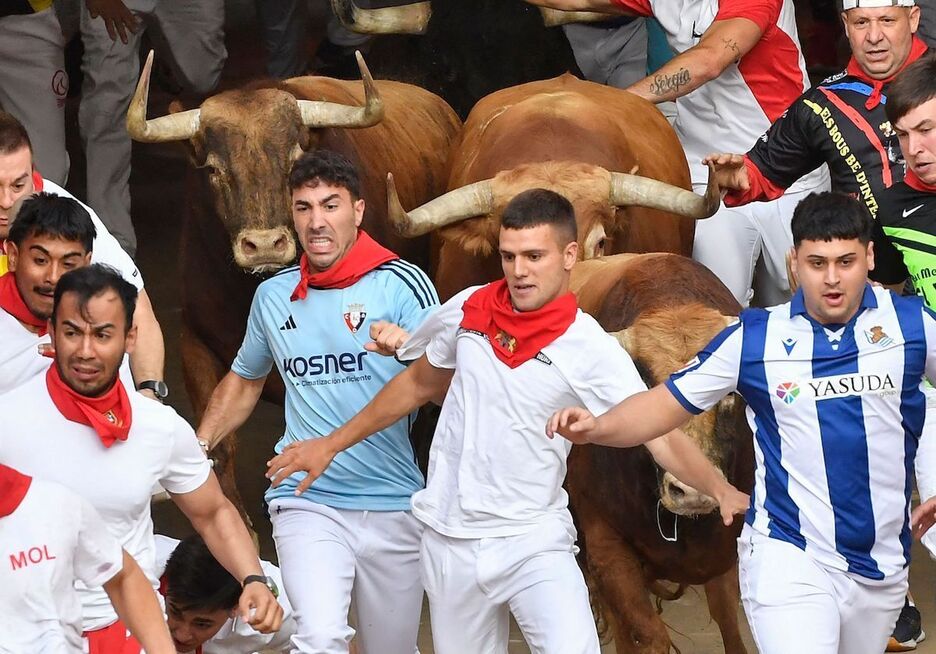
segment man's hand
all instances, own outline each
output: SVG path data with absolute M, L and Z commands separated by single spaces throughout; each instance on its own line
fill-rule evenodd
M 556 412 L 551 416 L 546 425 L 546 435 L 553 439 L 557 433 L 575 444 L 585 444 L 590 442 L 590 435 L 597 427 L 597 420 L 588 410 L 580 407 L 569 407 Z
M 365 349 L 371 352 L 375 352 L 384 356 L 393 356 L 408 338 L 409 334 L 406 330 L 399 326 L 386 321 L 375 321 L 370 328 L 370 338 L 374 341 L 364 344 Z
M 744 156 L 739 154 L 723 153 L 714 153 L 705 157 L 701 162 L 706 165 L 711 165 L 714 174 L 719 186 L 723 190 L 731 190 L 745 192 L 751 189 L 747 169 L 744 163 Z
M 258 582 L 248 583 L 244 587 L 239 600 L 239 611 L 244 621 L 251 625 L 255 630 L 261 633 L 273 633 L 279 630 L 282 623 L 283 610 L 268 587 Z
M 919 540 L 936 522 L 936 497 L 932 497 L 915 508 L 911 514 L 911 528 L 914 537 Z
M 104 21 L 108 34 L 112 40 L 116 41 L 118 33 L 123 44 L 128 44 L 128 31 L 135 34 L 138 28 L 137 19 L 121 0 L 85 0 L 86 6 L 92 19 L 100 17 Z
M 740 491 L 731 484 L 726 482 L 726 491 L 715 498 L 719 505 L 719 510 L 723 521 L 726 526 L 731 526 L 734 520 L 735 515 L 744 515 L 750 506 L 750 496 Z
M 306 490 L 326 469 L 338 452 L 329 437 L 322 437 L 288 444 L 282 452 L 267 462 L 268 468 L 265 476 L 271 480 L 272 486 L 276 487 L 285 479 L 294 473 L 300 471 L 304 471 L 308 473 L 296 488 L 295 495 L 299 495 Z

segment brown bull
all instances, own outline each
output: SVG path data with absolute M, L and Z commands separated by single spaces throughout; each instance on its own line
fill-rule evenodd
M 617 653 L 668 654 L 673 647 L 666 629 L 652 605 L 647 589 L 660 589 L 659 579 L 684 584 L 704 584 L 711 616 L 719 626 L 727 654 L 744 654 L 746 650 L 739 635 L 736 539 L 742 526 L 740 517 L 730 529 L 723 525 L 713 501 L 661 471 L 645 448 L 618 449 L 591 445 L 573 448 L 568 463 L 567 488 L 580 535 L 586 572 L 596 601 L 614 637 Z M 649 387 L 661 382 L 691 359 L 741 309 L 730 293 L 708 269 L 690 259 L 670 254 L 623 255 L 578 263 L 573 270 L 572 286 L 582 308 L 594 316 L 607 331 L 615 333 L 632 357 Z M 693 418 L 684 429 L 734 485 L 747 492 L 753 487 L 753 446 L 741 399 L 730 395 L 711 410 Z
M 297 252 L 293 232 L 287 175 L 292 163 L 302 152 L 324 147 L 344 154 L 359 167 L 366 207 L 363 226 L 373 237 L 411 262 L 428 265 L 428 239 L 402 239 L 387 221 L 385 175 L 392 170 L 400 181 L 400 192 L 416 205 L 444 192 L 448 152 L 461 123 L 442 98 L 414 86 L 388 81 L 374 81 L 359 57 L 363 83 L 319 77 L 302 77 L 223 92 L 205 100 L 198 109 L 146 120 L 146 106 L 152 58 L 150 54 L 128 114 L 128 129 L 135 140 L 150 142 L 186 140 L 191 146 L 194 165 L 202 170 L 189 176 L 186 192 L 189 211 L 183 226 L 181 259 L 183 328 L 181 344 L 187 389 L 199 420 L 215 386 L 228 370 L 243 339 L 251 301 L 262 275 L 294 263 Z M 226 494 L 239 501 L 233 479 L 233 439 L 227 439 L 215 450 Z M 283 389 L 278 375 L 271 375 L 264 397 L 282 404 Z
M 539 186 L 558 192 L 573 202 L 579 226 L 580 255 L 586 259 L 608 252 L 671 252 L 690 255 L 695 223 L 684 218 L 707 218 L 719 205 L 718 187 L 711 186 L 704 198 L 691 193 L 686 158 L 672 128 L 653 105 L 630 93 L 567 76 L 517 86 L 488 95 L 472 111 L 450 158 L 449 193 L 407 214 L 391 192 L 391 217 L 405 235 L 417 236 L 438 229 L 442 241 L 434 277 L 443 300 L 469 285 L 489 282 L 502 274 L 495 254 L 501 212 L 514 194 Z

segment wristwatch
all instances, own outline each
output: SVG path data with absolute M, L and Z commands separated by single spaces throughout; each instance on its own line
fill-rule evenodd
M 246 587 L 247 584 L 256 582 L 263 583 L 270 591 L 275 598 L 278 598 L 279 594 L 278 588 L 274 580 L 270 576 L 256 575 L 250 575 L 245 577 L 241 586 Z
M 146 380 L 137 384 L 136 387 L 138 391 L 151 390 L 160 401 L 164 400 L 168 397 L 169 391 L 167 384 L 163 381 L 159 380 Z

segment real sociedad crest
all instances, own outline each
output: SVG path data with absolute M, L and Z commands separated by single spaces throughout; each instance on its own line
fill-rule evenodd
M 356 333 L 363 324 L 366 318 L 366 312 L 363 304 L 350 304 L 348 307 L 348 312 L 343 314 L 346 325 L 352 333 Z

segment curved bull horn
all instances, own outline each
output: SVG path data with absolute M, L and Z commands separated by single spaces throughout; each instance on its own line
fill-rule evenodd
M 384 115 L 384 108 L 378 89 L 360 52 L 356 50 L 355 55 L 360 70 L 365 92 L 365 102 L 363 107 L 359 107 L 324 101 L 316 101 L 296 99 L 303 124 L 307 126 L 320 128 L 333 127 L 353 128 L 358 127 L 368 127 L 379 123 Z
M 128 109 L 126 120 L 127 131 L 133 140 L 150 143 L 188 140 L 197 133 L 199 125 L 200 109 L 184 111 L 149 120 L 146 119 L 149 84 L 154 54 L 152 49 L 148 55 L 135 92 Z
M 451 191 L 407 213 L 402 207 L 395 186 L 392 173 L 389 173 L 387 179 L 388 215 L 397 232 L 406 237 L 416 237 L 469 218 L 486 215 L 494 210 L 494 195 L 490 180 L 480 181 Z
M 378 34 L 415 34 L 420 35 L 425 33 L 431 14 L 431 2 L 427 0 L 400 6 L 375 9 L 363 9 L 357 6 L 353 0 L 331 0 L 332 10 L 346 28 L 359 33 Z
M 639 206 L 663 210 L 689 218 L 702 219 L 710 217 L 717 211 L 721 201 L 720 190 L 710 164 L 707 188 L 704 196 L 700 196 L 692 192 L 664 182 L 650 178 L 615 172 L 611 173 L 610 203 L 616 206 Z
M 627 328 L 614 332 L 608 332 L 610 336 L 614 337 L 624 349 L 630 353 L 635 344 L 633 342 Z
M 596 12 L 582 11 L 566 11 L 541 7 L 540 10 L 545 27 L 551 27 L 574 23 L 600 22 L 617 17 L 614 15 Z M 336 2 L 341 0 L 332 0 Z

